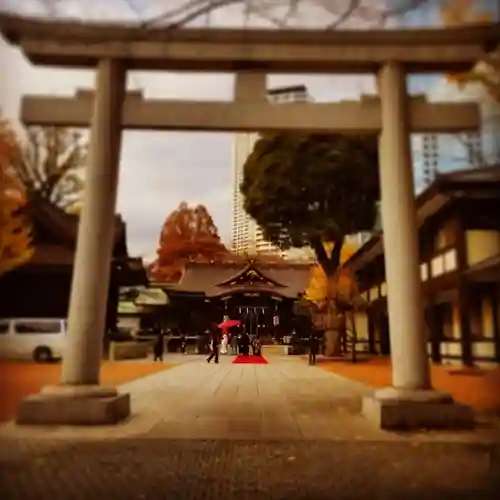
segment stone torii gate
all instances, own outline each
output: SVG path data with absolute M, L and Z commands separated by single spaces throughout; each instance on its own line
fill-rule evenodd
M 417 229 L 409 133 L 414 132 L 457 132 L 477 129 L 479 122 L 477 106 L 469 104 L 431 104 L 420 98 L 408 99 L 405 75 L 412 73 L 468 70 L 485 52 L 500 43 L 500 25 L 444 30 L 346 31 L 333 32 L 205 29 L 149 30 L 112 25 L 85 25 L 70 22 L 33 20 L 0 15 L 0 30 L 8 41 L 18 45 L 32 64 L 96 69 L 96 92 L 79 92 L 75 98 L 25 97 L 21 117 L 26 124 L 91 126 L 91 154 L 86 176 L 85 199 L 80 222 L 69 311 L 69 332 L 60 385 L 44 388 L 40 394 L 23 400 L 16 421 L 23 424 L 112 424 L 130 415 L 130 396 L 99 385 L 101 344 L 104 327 L 122 129 L 267 131 L 284 130 L 380 134 L 380 174 L 393 375 L 393 386 L 363 401 L 363 413 L 382 427 L 471 426 L 472 412 L 431 387 L 422 306 Z M 378 75 L 380 98 L 365 98 L 360 101 L 323 104 L 297 103 L 278 106 L 266 102 L 266 73 L 362 73 Z M 236 73 L 234 102 L 196 102 L 144 100 L 139 92 L 126 93 L 126 72 L 130 70 L 221 71 Z

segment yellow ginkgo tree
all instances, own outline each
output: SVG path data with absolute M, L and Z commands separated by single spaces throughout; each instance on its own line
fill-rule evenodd
M 500 48 L 495 51 L 485 54 L 481 60 L 474 67 L 471 71 L 454 75 L 453 79 L 461 88 L 471 83 L 478 83 L 482 85 L 493 99 L 498 103 L 500 103 Z
M 20 211 L 26 203 L 26 199 L 23 186 L 12 167 L 12 158 L 16 144 L 15 135 L 12 129 L 6 121 L 0 121 L 0 276 L 9 271 L 29 261 L 33 254 L 33 250 L 31 238 L 31 227 L 26 218 Z
M 486 53 L 483 57 L 470 71 L 462 73 L 448 75 L 448 80 L 462 87 L 470 83 L 478 83 L 484 86 L 488 93 L 498 102 L 500 102 L 500 49 L 497 49 L 492 52 Z M 492 19 L 492 15 L 486 11 L 477 9 L 477 3 L 472 1 L 460 0 L 448 0 L 443 2 L 440 12 L 440 16 L 444 26 L 449 27 L 458 27 L 466 25 L 473 25 L 491 23 Z
M 355 321 L 355 312 L 361 305 L 362 300 L 358 288 L 357 282 L 353 272 L 345 263 L 356 250 L 354 246 L 344 243 L 341 251 L 340 266 L 334 274 L 328 278 L 322 267 L 318 264 L 312 267 L 309 284 L 305 298 L 314 305 L 313 319 L 317 327 L 325 331 L 325 354 L 330 355 L 337 355 L 341 353 L 343 343 L 346 339 L 348 328 L 355 339 L 356 334 Z M 330 254 L 333 250 L 333 245 L 329 243 L 324 243 L 325 249 Z M 351 322 L 350 328 L 346 325 Z M 355 352 L 353 347 L 353 357 Z
M 477 9 L 477 2 L 469 0 L 445 0 L 441 2 L 440 13 L 440 17 L 445 27 L 459 27 L 465 25 L 476 24 L 485 24 L 491 22 L 491 13 Z

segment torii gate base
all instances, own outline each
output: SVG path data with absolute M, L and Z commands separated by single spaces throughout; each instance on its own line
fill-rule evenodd
M 381 428 L 465 428 L 474 426 L 472 409 L 455 403 L 451 396 L 432 390 L 422 305 L 418 239 L 409 135 L 412 127 L 439 122 L 439 132 L 470 127 L 470 114 L 464 107 L 458 115 L 449 110 L 449 115 L 425 103 L 417 103 L 410 109 L 405 80 L 406 72 L 450 71 L 468 68 L 480 58 L 488 47 L 500 41 L 498 26 L 442 30 L 361 33 L 257 32 L 181 30 L 146 33 L 118 27 L 73 25 L 15 19 L 0 15 L 0 29 L 8 40 L 21 46 L 32 62 L 56 66 L 96 67 L 97 85 L 91 122 L 91 152 L 85 186 L 85 200 L 80 221 L 69 314 L 69 331 L 60 385 L 46 388 L 38 395 L 26 398 L 21 404 L 17 418 L 19 424 L 80 425 L 113 424 L 130 415 L 130 397 L 99 385 L 102 335 L 104 329 L 118 174 L 121 128 L 134 125 L 138 128 L 215 130 L 223 120 L 228 128 L 266 130 L 270 122 L 273 129 L 298 130 L 308 115 L 306 130 L 317 129 L 320 123 L 330 132 L 355 131 L 356 124 L 348 119 L 339 119 L 342 129 L 330 118 L 323 121 L 321 111 L 298 106 L 283 108 L 262 105 L 265 77 L 262 67 L 268 72 L 379 72 L 380 103 L 360 104 L 356 116 L 367 115 L 373 133 L 380 133 L 380 178 L 392 361 L 393 388 L 380 391 L 363 401 L 363 414 Z M 148 69 L 210 71 L 232 71 L 249 71 L 245 78 L 237 78 L 236 105 L 164 105 L 157 108 L 132 97 L 127 104 L 125 97 L 125 74 L 128 69 Z M 33 101 L 24 111 L 35 110 L 35 114 L 24 118 L 27 123 L 52 120 L 85 125 L 87 104 L 81 101 L 52 110 L 46 103 Z M 167 121 L 164 117 L 165 108 L 172 114 Z
M 436 391 L 422 390 L 405 391 L 392 388 L 376 391 L 374 397 L 363 399 L 362 415 L 379 428 L 389 430 L 410 430 L 426 428 L 431 429 L 473 429 L 475 422 L 474 413 L 470 407 L 455 402 L 450 395 Z

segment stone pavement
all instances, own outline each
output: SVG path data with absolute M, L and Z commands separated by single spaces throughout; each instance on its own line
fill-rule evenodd
M 422 433 L 407 435 L 383 432 L 372 427 L 359 415 L 361 397 L 371 392 L 363 385 L 306 365 L 295 358 L 275 358 L 267 365 L 232 365 L 227 357 L 218 365 L 209 365 L 198 357 L 184 357 L 177 368 L 126 384 L 121 388 L 131 393 L 134 414 L 128 422 L 112 428 L 19 428 L 10 423 L 0 427 L 0 499 L 52 498 L 189 499 L 251 499 L 407 498 L 447 496 L 453 498 L 500 498 L 500 454 L 498 433 L 487 427 L 473 433 Z
M 212 441 L 149 439 L 133 439 L 55 443 L 44 446 L 32 442 L 25 446 L 0 447 L 0 497 L 4 500 L 131 500 L 148 499 L 189 500 L 324 500 L 361 499 L 378 500 L 405 499 L 498 500 L 500 471 L 498 458 L 487 448 L 425 443 L 415 448 L 403 443 L 388 443 L 311 441 Z

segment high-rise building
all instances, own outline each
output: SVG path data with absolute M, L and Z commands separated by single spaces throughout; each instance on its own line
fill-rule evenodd
M 419 193 L 433 181 L 438 173 L 479 167 L 500 161 L 500 112 L 498 104 L 487 102 L 484 90 L 479 87 L 462 90 L 441 75 L 411 75 L 408 79 L 409 92 L 413 94 L 426 94 L 429 99 L 437 101 L 477 101 L 481 107 L 482 119 L 481 129 L 477 133 L 461 134 L 433 134 L 413 135 L 412 146 L 414 162 L 415 191 Z M 443 25 L 440 13 L 441 2 L 427 2 L 403 14 L 392 18 L 392 27 L 435 27 Z M 488 0 L 476 0 L 473 8 L 489 13 L 493 21 L 499 18 L 499 3 Z M 388 7 L 394 10 L 404 8 L 407 4 L 406 0 L 387 0 Z
M 264 239 L 263 231 L 247 213 L 244 208 L 244 200 L 240 190 L 240 186 L 243 179 L 243 171 L 245 162 L 253 150 L 255 144 L 259 137 L 259 133 L 240 133 L 235 135 L 233 146 L 233 188 L 232 211 L 232 237 L 231 246 L 233 251 L 237 253 L 246 253 L 250 254 L 265 253 L 279 254 L 286 258 L 287 252 L 282 251 Z M 271 102 L 277 104 L 284 104 L 292 102 L 307 101 L 311 99 L 304 84 L 268 90 L 268 97 Z
M 424 134 L 418 137 L 420 140 L 420 165 L 415 165 L 417 177 L 416 188 L 417 192 L 419 192 L 427 187 L 435 180 L 438 173 L 442 173 L 480 167 L 484 165 L 482 142 L 482 137 L 481 133 L 465 133 L 452 135 L 434 134 Z

